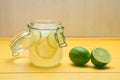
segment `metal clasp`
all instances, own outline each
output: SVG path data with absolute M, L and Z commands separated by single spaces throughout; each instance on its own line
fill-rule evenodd
M 62 26 L 60 27 L 58 27 L 54 36 L 55 36 L 56 41 L 57 41 L 60 48 L 65 47 L 67 46 L 67 42 L 66 44 L 64 33 L 63 35 L 64 31 L 63 32 L 64 27 Z

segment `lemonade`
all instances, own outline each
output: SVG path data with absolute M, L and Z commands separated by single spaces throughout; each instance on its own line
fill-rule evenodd
M 38 53 L 36 50 L 36 46 L 35 48 L 36 44 L 37 43 L 33 43 L 31 47 L 30 48 L 29 52 L 30 54 L 29 55 L 32 63 L 36 65 L 36 66 L 47 67 L 53 66 L 59 64 L 60 61 L 62 57 L 62 49 L 61 48 L 53 49 L 47 45 L 45 46 L 52 51 L 48 52 L 50 51 L 46 51 L 48 50 L 46 49 L 47 50 L 41 49 L 40 50 Z M 36 55 L 36 51 L 37 53 Z
M 49 67 L 58 65 L 60 63 L 62 56 L 62 47 L 63 47 L 67 46 L 63 32 L 64 27 L 57 23 L 55 22 L 57 21 L 52 21 L 46 20 L 48 21 L 38 21 L 28 24 L 29 32 L 29 33 L 20 35 L 12 41 L 11 46 L 10 44 L 11 48 L 12 52 L 13 52 L 13 56 L 19 56 L 17 55 L 27 49 L 29 49 L 29 57 L 32 63 L 37 66 L 42 67 Z
M 53 24 L 43 24 L 41 25 L 35 24 L 38 25 L 33 27 L 38 29 L 40 30 L 35 30 L 33 29 L 31 30 L 32 34 L 31 33 L 33 40 L 33 42 L 30 48 L 29 53 L 30 53 L 29 55 L 32 62 L 34 64 L 38 66 L 43 66 L 41 67 L 47 66 L 45 67 L 50 66 L 52 66 L 58 64 L 59 64 L 60 61 L 62 57 L 62 50 L 63 49 L 59 48 L 59 46 L 56 40 L 55 39 L 54 34 L 56 33 L 56 29 L 55 29 L 57 25 Z

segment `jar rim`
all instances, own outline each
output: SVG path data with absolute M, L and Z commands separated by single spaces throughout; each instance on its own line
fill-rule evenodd
M 59 28 L 63 28 L 62 29 L 65 27 L 61 26 L 61 22 L 56 20 L 36 20 L 34 21 L 29 24 L 28 23 L 28 28 L 31 29 L 44 30 L 55 30 Z
M 61 25 L 61 22 L 58 20 L 36 20 L 32 21 L 32 23 L 45 24 L 56 24 Z

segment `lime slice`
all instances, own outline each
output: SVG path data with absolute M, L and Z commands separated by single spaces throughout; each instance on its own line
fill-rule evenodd
M 48 45 L 47 41 L 47 37 L 44 38 L 38 42 L 37 41 L 35 48 L 36 46 L 36 51 L 39 56 L 43 58 L 51 58 L 54 54 L 55 56 L 55 54 L 57 50 L 57 49 L 52 48 Z
M 96 47 L 98 48 L 94 48 L 91 53 L 91 62 L 97 67 L 103 67 L 110 62 L 111 58 L 110 54 L 109 53 L 106 49 L 100 48 Z
M 47 38 L 48 45 L 52 48 L 56 48 L 55 49 L 59 47 L 58 42 L 56 40 L 54 34 L 55 36 L 55 32 L 51 32 L 51 34 L 50 32 Z
M 42 38 L 42 33 L 38 30 L 32 30 L 31 32 L 33 40 L 33 41 L 37 42 L 38 41 Z
M 90 54 L 87 49 L 86 49 L 82 47 L 81 47 L 77 46 L 79 47 L 74 47 L 70 50 L 69 55 L 70 60 L 75 64 L 81 66 L 85 65 L 90 59 Z

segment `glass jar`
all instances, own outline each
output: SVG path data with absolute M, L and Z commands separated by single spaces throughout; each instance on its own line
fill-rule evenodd
M 32 63 L 37 66 L 44 67 L 48 67 L 55 66 L 59 64 L 61 60 L 63 52 L 62 51 L 62 47 L 68 46 L 67 45 L 65 41 L 64 30 L 64 28 L 58 21 L 54 20 L 38 20 L 33 22 L 29 24 L 28 23 L 29 32 L 24 32 L 16 36 L 11 43 L 11 45 L 10 46 L 13 53 L 13 56 L 18 56 L 19 54 L 20 53 L 26 50 L 27 49 L 29 49 L 29 57 Z

